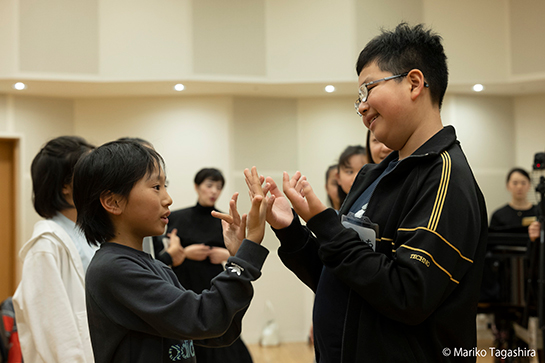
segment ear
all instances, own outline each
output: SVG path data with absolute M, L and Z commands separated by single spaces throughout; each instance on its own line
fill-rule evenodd
M 422 72 L 418 69 L 412 69 L 407 75 L 407 79 L 411 86 L 411 99 L 416 100 L 422 93 L 425 88 L 429 87 L 426 81 Z
M 113 193 L 108 191 L 101 194 L 100 198 L 101 204 L 106 211 L 111 214 L 116 215 L 120 215 L 123 211 L 123 205 L 124 205 L 123 201 L 118 194 Z

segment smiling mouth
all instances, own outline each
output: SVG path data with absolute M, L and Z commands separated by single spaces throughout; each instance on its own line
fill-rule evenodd
M 372 118 L 369 122 L 369 128 L 373 123 L 379 116 L 378 114 Z

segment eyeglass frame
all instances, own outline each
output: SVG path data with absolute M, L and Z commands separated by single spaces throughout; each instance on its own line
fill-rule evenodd
M 359 112 L 359 107 L 362 102 L 366 102 L 369 95 L 369 90 L 367 86 L 384 81 L 385 81 L 398 78 L 407 76 L 409 72 L 405 72 L 403 73 L 383 78 L 384 79 L 375 80 L 361 85 L 358 90 L 359 94 L 359 96 L 354 104 L 357 113 L 360 117 L 364 116 Z M 425 88 L 430 86 L 426 83 L 428 82 L 424 82 L 424 83 Z

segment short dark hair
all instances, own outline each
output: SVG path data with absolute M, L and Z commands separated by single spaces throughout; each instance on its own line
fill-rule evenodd
M 209 179 L 216 182 L 216 181 L 220 181 L 222 186 L 222 189 L 225 184 L 225 181 L 221 171 L 215 168 L 204 168 L 197 172 L 196 176 L 195 174 L 194 182 L 197 186 L 198 185 L 202 184 L 206 179 Z
M 62 210 L 74 208 L 65 198 L 63 194 L 63 187 L 72 183 L 72 179 L 75 165 L 78 160 L 81 156 L 94 148 L 94 146 L 88 143 L 85 139 L 75 136 L 62 136 L 51 140 L 45 144 L 34 158 L 31 164 L 31 171 L 33 194 L 32 196 L 34 207 L 37 213 L 44 218 L 51 218 Z
M 119 141 L 134 141 L 139 143 L 143 145 L 144 146 L 154 149 L 154 147 L 152 143 L 144 139 L 137 137 L 122 137 L 116 140 Z
M 513 173 L 517 172 L 521 174 L 525 177 L 531 182 L 531 180 L 530 176 L 527 171 L 521 168 L 517 167 L 516 167 L 512 169 L 511 169 L 507 175 L 506 183 L 508 183 Z
M 424 29 L 424 25 L 420 24 L 412 27 L 405 23 L 400 23 L 393 32 L 382 29 L 382 33 L 371 40 L 360 53 L 356 66 L 358 76 L 364 68 L 374 61 L 382 71 L 390 72 L 395 75 L 404 73 L 414 69 L 419 69 L 423 74 L 428 84 L 432 103 L 437 105 L 441 108 L 443 99 L 448 83 L 448 73 L 447 60 L 442 43 L 442 37 L 428 29 Z
M 165 171 L 164 159 L 153 149 L 146 147 L 139 142 L 130 140 L 124 141 L 115 141 L 104 144 L 79 160 L 75 167 L 74 178 L 74 202 L 78 212 L 77 217 L 77 223 L 82 229 L 89 244 L 99 245 L 112 239 L 115 235 L 114 227 L 108 212 L 103 207 L 99 198 L 106 193 L 114 193 L 119 195 L 123 198 L 127 198 L 135 184 L 141 179 L 159 169 Z
M 340 171 L 340 166 L 349 167 L 349 160 L 352 156 L 357 155 L 362 155 L 367 156 L 366 148 L 360 145 L 350 145 L 352 146 L 347 146 L 341 154 L 339 158 L 337 166 L 337 170 Z M 347 195 L 342 188 L 341 185 L 338 185 L 338 192 L 341 204 L 343 203 Z
M 342 166 L 347 167 L 349 166 L 349 160 L 352 156 L 357 155 L 362 155 L 367 156 L 366 149 L 364 146 L 360 145 L 350 145 L 345 148 L 339 157 L 338 162 L 338 169 Z

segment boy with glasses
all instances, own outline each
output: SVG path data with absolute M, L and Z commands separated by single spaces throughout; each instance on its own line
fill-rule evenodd
M 356 108 L 364 123 L 382 143 L 394 150 L 379 164 L 368 164 L 361 169 L 339 213 L 325 207 L 316 196 L 306 178 L 298 172 L 291 178 L 284 172 L 283 184 L 284 196 L 269 176 L 263 189 L 256 169 L 245 173 L 252 194 L 270 193 L 277 197 L 266 218 L 281 242 L 279 254 L 285 265 L 316 293 L 313 317 L 317 362 L 444 362 L 455 361 L 476 362 L 476 315 L 486 243 L 487 217 L 484 199 L 451 126 L 443 127 L 439 113 L 448 81 L 448 70 L 440 36 L 420 25 L 413 27 L 403 23 L 371 40 L 360 54 L 357 64 L 360 88 Z M 300 224 L 297 215 L 307 222 L 306 227 Z M 288 198 L 296 214 L 292 212 Z

